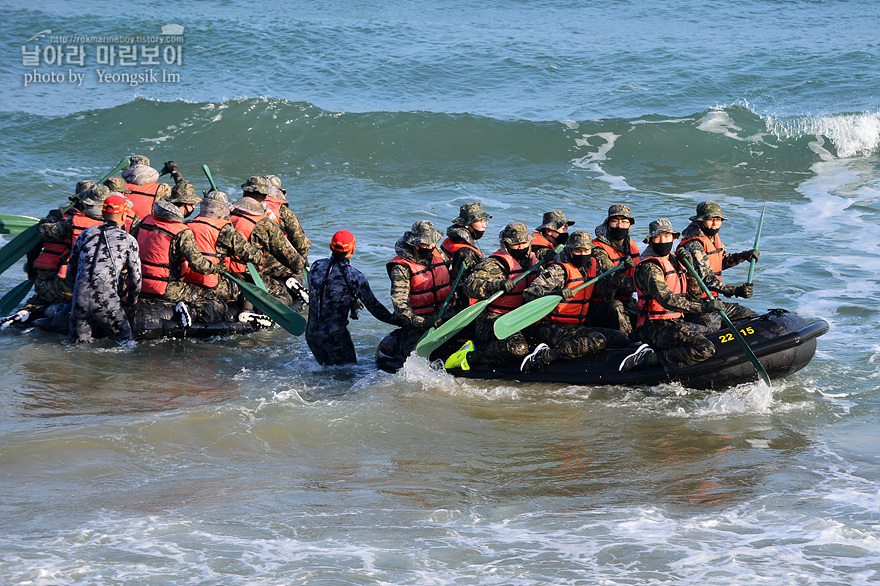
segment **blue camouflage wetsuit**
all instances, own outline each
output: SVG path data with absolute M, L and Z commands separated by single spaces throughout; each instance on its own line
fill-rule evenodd
M 309 273 L 309 315 L 305 336 L 308 345 L 319 364 L 326 366 L 357 363 L 355 350 L 348 328 L 349 316 L 356 320 L 359 301 L 376 319 L 392 325 L 396 323 L 394 316 L 374 295 L 365 276 L 359 271 L 351 266 L 348 259 L 334 255 L 330 258 L 320 259 L 314 262 Z

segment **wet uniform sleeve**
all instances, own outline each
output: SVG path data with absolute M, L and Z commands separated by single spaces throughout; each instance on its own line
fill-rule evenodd
M 602 279 L 595 284 L 593 295 L 600 297 L 607 302 L 612 301 L 615 297 L 620 296 L 631 297 L 635 291 L 635 284 L 632 276 L 626 274 L 627 271 L 620 270 L 607 277 Z M 615 266 L 605 250 L 597 246 L 593 250 L 593 257 L 596 259 L 598 275 L 613 269 Z
M 635 272 L 635 279 L 639 288 L 650 297 L 654 299 L 667 309 L 688 313 L 701 313 L 701 302 L 690 300 L 683 295 L 675 294 L 668 288 L 663 274 L 663 270 L 656 262 L 645 262 L 637 265 Z
M 477 252 L 467 247 L 463 247 L 457 251 L 453 255 L 450 275 L 453 280 L 455 279 L 462 267 L 462 263 L 466 263 L 469 270 L 471 270 L 479 264 L 482 259 Z M 468 274 L 464 274 L 458 286 L 462 286 L 465 278 Z
M 745 261 L 745 256 L 744 252 L 729 254 L 725 246 L 724 250 L 722 262 L 722 271 L 736 266 Z
M 421 327 L 425 319 L 414 313 L 410 304 L 410 284 L 411 274 L 408 268 L 399 264 L 392 264 L 389 269 L 389 277 L 391 281 L 391 298 L 394 310 L 394 314 L 401 323 L 405 323 L 417 327 Z
M 50 242 L 69 242 L 72 235 L 72 217 L 66 217 L 56 222 L 45 222 L 41 221 L 38 225 L 38 234 L 42 240 Z
M 301 271 L 305 265 L 305 261 L 285 236 L 279 225 L 270 220 L 261 220 L 255 227 L 251 237 L 256 239 L 261 248 L 269 253 L 274 260 L 294 272 Z M 267 256 L 264 264 L 271 265 L 271 260 Z
M 549 294 L 558 294 L 565 285 L 567 277 L 565 269 L 560 264 L 550 264 L 540 272 L 537 278 L 523 291 L 523 299 L 526 303 Z
M 217 246 L 217 251 L 223 255 L 234 257 L 244 263 L 252 263 L 260 266 L 263 262 L 263 255 L 260 249 L 250 244 L 230 223 L 223 227 L 218 235 Z
M 709 263 L 708 257 L 701 243 L 697 240 L 688 241 L 676 251 L 676 256 L 680 259 L 685 258 L 690 262 L 710 291 L 714 291 L 729 296 L 733 294 L 734 286 L 723 283 L 715 274 Z M 702 294 L 702 289 L 696 279 L 688 271 L 687 278 L 688 298 L 695 300 L 700 298 Z
M 183 257 L 189 265 L 190 270 L 203 274 L 214 274 L 222 272 L 225 267 L 223 264 L 215 264 L 206 258 L 197 247 L 194 236 L 191 230 L 184 230 L 177 234 L 172 242 L 171 249 L 171 258 L 178 258 Z
M 296 215 L 286 205 L 281 207 L 280 212 L 280 219 L 283 230 L 291 244 L 302 257 L 307 257 L 311 244 L 310 240 L 307 238 Z
M 372 291 L 367 279 L 362 273 L 349 265 L 346 268 L 346 273 L 353 288 L 356 289 L 359 298 L 369 312 L 377 319 L 387 324 L 396 325 L 397 321 L 392 313 L 377 299 Z
M 507 272 L 501 261 L 493 257 L 489 257 L 479 264 L 469 275 L 464 288 L 466 296 L 477 299 L 486 299 L 502 288 L 504 282 L 508 279 Z

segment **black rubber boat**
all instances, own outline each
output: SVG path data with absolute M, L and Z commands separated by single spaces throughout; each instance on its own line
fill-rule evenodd
M 637 347 L 611 349 L 574 361 L 557 361 L 544 371 L 521 373 L 517 365 L 502 367 L 473 367 L 469 370 L 452 369 L 449 374 L 466 378 L 573 384 L 588 386 L 609 385 L 648 386 L 677 381 L 687 388 L 700 389 L 725 389 L 742 383 L 759 380 L 754 367 L 728 329 L 724 329 L 707 336 L 715 343 L 716 353 L 711 359 L 667 374 L 660 366 L 620 373 L 619 366 L 621 361 Z M 828 331 L 830 325 L 823 319 L 810 322 L 795 314 L 782 309 L 773 309 L 758 318 L 737 324 L 739 330 L 772 379 L 777 379 L 799 371 L 811 361 L 817 348 L 817 338 Z M 377 349 L 377 367 L 390 373 L 399 370 L 406 358 L 395 351 L 396 341 L 392 333 L 384 338 Z M 430 356 L 432 360 L 444 359 L 449 355 L 449 345 Z

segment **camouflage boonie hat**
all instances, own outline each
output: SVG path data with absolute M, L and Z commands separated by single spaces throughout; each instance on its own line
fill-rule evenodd
M 689 218 L 692 221 L 702 222 L 714 218 L 719 218 L 724 221 L 728 219 L 722 215 L 720 203 L 710 200 L 706 200 L 697 205 L 696 212 L 697 215 Z
M 270 186 L 273 186 L 279 190 L 280 190 L 283 195 L 287 196 L 287 190 L 282 188 L 282 183 L 279 177 L 275 175 L 265 175 L 264 178 L 269 182 Z
M 244 183 L 240 185 L 244 193 L 259 193 L 265 195 L 269 194 L 270 183 L 265 177 L 259 176 L 252 176 Z
M 213 201 L 218 201 L 224 204 L 229 204 L 228 196 L 225 192 L 217 190 L 213 190 L 205 194 L 204 200 Z
M 131 166 L 138 165 L 150 166 L 150 159 L 145 156 L 141 155 L 131 155 L 129 158 Z
M 487 220 L 492 218 L 492 216 L 486 213 L 480 202 L 473 202 L 464 204 L 460 207 L 459 216 L 452 220 L 453 224 L 460 226 L 467 226 L 475 222 L 482 220 Z
M 101 184 L 97 184 L 90 187 L 86 192 L 82 194 L 81 202 L 83 206 L 91 207 L 94 206 L 101 206 L 106 198 L 111 194 L 109 188 Z
M 404 234 L 404 241 L 407 245 L 416 246 L 420 244 L 435 245 L 440 241 L 442 234 L 436 229 L 431 221 L 423 220 L 417 222 L 412 225 L 411 229 Z
M 95 182 L 90 180 L 81 180 L 76 184 L 74 196 L 73 194 L 67 198 L 71 201 L 73 201 L 81 198 L 85 192 L 95 185 Z
M 623 217 L 629 220 L 631 225 L 635 225 L 635 221 L 631 214 L 631 210 L 628 206 L 620 204 L 616 204 L 609 207 L 607 217 L 605 221 L 606 226 L 611 218 L 616 216 Z
M 671 222 L 667 219 L 659 219 L 651 222 L 649 225 L 649 235 L 642 241 L 645 243 L 649 243 L 649 239 L 665 232 L 673 234 L 673 238 L 677 239 L 681 233 L 673 229 Z
M 543 214 L 542 225 L 535 229 L 539 231 L 546 229 L 558 230 L 562 227 L 566 225 L 570 226 L 575 224 L 575 222 L 567 219 L 564 213 L 560 210 L 551 210 Z
M 116 176 L 108 178 L 110 179 L 105 180 L 103 184 L 109 188 L 111 192 L 121 193 L 122 194 L 130 193 L 130 191 L 125 188 L 125 181 L 120 177 L 114 177 Z
M 577 230 L 570 234 L 564 246 L 566 251 L 570 251 L 579 248 L 584 248 L 590 250 L 593 248 L 592 238 L 589 232 L 581 230 Z
M 185 204 L 197 205 L 201 202 L 201 198 L 196 194 L 194 186 L 190 183 L 186 181 L 181 181 L 173 187 L 168 201 L 176 205 Z
M 499 239 L 502 244 L 513 245 L 532 242 L 532 234 L 528 229 L 524 223 L 514 221 L 505 226 L 499 234 Z

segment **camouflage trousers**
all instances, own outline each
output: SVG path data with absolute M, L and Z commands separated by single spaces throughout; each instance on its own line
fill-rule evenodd
M 224 321 L 228 306 L 214 294 L 213 289 L 202 287 L 186 281 L 176 281 L 169 284 L 164 295 L 158 300 L 170 303 L 184 302 L 191 308 L 193 320 L 202 323 L 214 323 Z
M 96 281 L 76 288 L 76 295 L 72 303 L 70 318 L 70 329 L 69 340 L 75 344 L 90 343 L 93 339 L 93 334 L 102 332 L 107 337 L 120 344 L 133 343 L 133 333 L 120 299 L 112 284 L 108 284 L 101 280 Z
M 488 311 L 477 318 L 475 325 L 475 334 L 476 350 L 469 359 L 470 364 L 502 365 L 521 361 L 529 352 L 529 344 L 523 331 L 518 332 L 503 340 L 499 340 L 494 333 L 493 327 L 495 322 L 501 315 L 492 311 Z
M 558 352 L 561 359 L 570 360 L 601 351 L 607 347 L 624 347 L 629 345 L 629 336 L 618 330 L 588 327 L 582 325 L 548 321 L 543 321 L 535 327 L 535 342 L 544 343 Z
M 66 282 L 58 276 L 56 271 L 37 269 L 37 273 L 34 285 L 34 295 L 28 299 L 26 306 L 32 306 L 43 307 L 59 301 L 65 302 L 72 300 L 72 293 Z
M 648 344 L 657 354 L 661 364 L 668 371 L 677 369 L 697 363 L 707 359 L 714 355 L 715 348 L 712 342 L 701 333 L 710 330 L 700 325 L 688 323 L 681 319 L 672 320 L 663 319 L 659 320 L 650 320 L 637 331 L 642 342 Z
M 587 320 L 590 324 L 600 327 L 618 330 L 626 334 L 631 334 L 634 330 L 632 316 L 635 310 L 634 303 L 632 309 L 632 313 L 628 310 L 627 305 L 619 300 L 613 300 L 610 302 L 590 302 L 587 315 Z
M 708 313 L 687 314 L 683 317 L 686 322 L 700 325 L 708 327 L 710 331 L 716 331 L 725 328 L 727 324 L 723 324 L 721 316 L 719 312 Z M 741 320 L 753 319 L 760 316 L 756 312 L 737 303 L 732 303 L 724 302 L 724 310 L 730 320 L 735 322 Z

